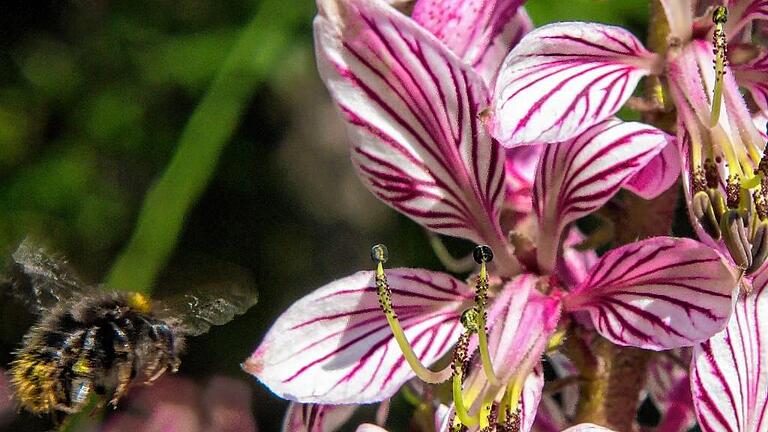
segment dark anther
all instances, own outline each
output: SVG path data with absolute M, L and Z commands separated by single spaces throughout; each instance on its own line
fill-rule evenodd
M 728 9 L 723 6 L 717 6 L 713 12 L 712 19 L 715 24 L 722 24 L 727 22 L 728 16 Z
M 706 184 L 708 188 L 718 188 L 720 183 L 720 175 L 716 164 L 710 159 L 706 159 L 704 163 L 704 175 L 706 180 Z
M 376 263 L 386 263 L 388 259 L 388 251 L 387 247 L 383 244 L 375 244 L 371 249 L 371 259 Z
M 692 188 L 694 192 L 704 191 L 708 188 L 705 171 L 703 168 L 699 168 L 691 173 L 691 182 Z
M 738 173 L 733 175 L 729 176 L 726 187 L 726 199 L 728 208 L 732 209 L 736 209 L 739 207 L 740 195 L 740 179 Z
M 493 259 L 493 253 L 491 248 L 487 245 L 480 245 L 474 248 L 473 254 L 473 258 L 478 264 L 491 262 Z

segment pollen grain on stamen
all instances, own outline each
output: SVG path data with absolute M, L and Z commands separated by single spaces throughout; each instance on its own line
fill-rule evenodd
M 713 36 L 713 45 L 715 76 L 715 87 L 713 93 L 712 104 L 712 108 L 710 120 L 710 127 L 714 127 L 719 121 L 722 98 L 723 78 L 727 61 L 726 53 L 727 49 L 727 40 L 724 29 L 724 25 L 727 21 L 728 13 L 727 7 L 719 6 L 714 10 L 712 19 L 715 25 Z
M 426 383 L 437 384 L 448 380 L 451 376 L 451 368 L 447 367 L 439 371 L 432 371 L 424 365 L 416 354 L 412 346 L 408 340 L 395 312 L 392 299 L 392 291 L 388 283 L 383 264 L 388 258 L 387 248 L 383 244 L 379 244 L 372 247 L 371 252 L 371 256 L 376 264 L 376 268 L 374 280 L 378 297 L 379 304 L 385 315 L 388 324 L 392 333 L 393 337 L 401 350 L 406 361 L 416 375 L 418 377 Z

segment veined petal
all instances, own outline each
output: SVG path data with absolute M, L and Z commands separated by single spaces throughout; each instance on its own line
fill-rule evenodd
M 592 270 L 590 276 L 565 299 L 567 310 L 587 310 L 595 326 L 602 336 L 617 344 L 656 350 L 663 350 L 692 345 L 705 340 L 723 329 L 730 315 L 737 286 L 737 280 L 722 257 L 713 249 L 694 240 L 668 237 L 656 237 L 630 244 L 610 251 L 604 255 Z
M 352 405 L 324 405 L 291 403 L 287 410 L 282 429 L 283 432 L 332 432 L 336 430 L 350 419 L 356 406 Z
M 763 52 L 762 54 L 747 63 L 732 65 L 731 69 L 735 72 L 737 83 L 741 86 L 749 90 L 754 100 L 763 112 L 768 110 L 768 52 Z M 764 130 L 765 123 L 758 128 Z M 764 1 L 765 5 L 768 10 L 768 1 Z
M 728 0 L 729 15 L 730 16 L 725 29 L 726 35 L 736 35 L 747 24 L 754 20 L 768 20 L 768 1 L 764 0 Z
M 527 214 L 531 212 L 533 207 L 532 198 L 532 193 L 535 176 L 536 168 L 539 159 L 544 148 L 544 145 L 532 145 L 513 148 L 506 151 L 505 170 L 506 196 L 506 203 L 519 213 Z
M 617 119 L 608 119 L 594 126 L 572 140 L 558 145 L 547 146 L 539 161 L 534 190 L 534 206 L 539 222 L 538 252 L 539 264 L 548 272 L 553 268 L 563 230 L 567 224 L 594 211 L 603 205 L 625 184 L 651 160 L 656 156 L 667 143 L 667 135 L 658 129 L 639 123 L 623 122 Z
M 675 184 L 681 173 L 681 166 L 679 152 L 676 145 L 673 140 L 669 140 L 669 144 L 643 168 L 628 181 L 624 186 L 624 188 L 636 194 L 642 198 L 648 200 L 656 198 Z
M 537 432 L 561 432 L 569 423 L 569 422 L 559 404 L 552 395 L 542 395 L 536 414 L 533 430 Z
M 690 350 L 686 349 L 671 351 L 668 355 L 658 355 L 654 357 L 648 368 L 648 379 L 647 388 L 651 399 L 660 412 L 662 417 L 658 430 L 662 432 L 685 432 L 695 425 L 696 421 L 690 389 L 690 382 L 687 370 L 669 356 L 674 356 L 687 365 L 690 360 Z
M 629 97 L 641 77 L 651 73 L 656 56 L 646 50 L 632 34 L 622 28 L 591 23 L 558 23 L 542 27 L 529 33 L 505 59 L 496 82 L 493 100 L 494 111 L 491 124 L 491 133 L 503 144 L 510 147 L 534 142 L 561 142 L 569 139 L 617 112 Z
M 489 336 L 489 349 L 496 373 L 502 382 L 507 382 L 514 375 L 520 373 L 526 363 L 532 359 L 538 362 L 546 346 L 548 337 L 554 332 L 559 321 L 561 310 L 560 299 L 541 294 L 535 288 L 538 278 L 531 274 L 523 274 L 516 277 L 505 286 L 505 290 L 514 290 L 505 316 L 500 317 L 492 326 Z
M 597 255 L 592 249 L 582 250 L 578 250 L 577 247 L 585 238 L 576 227 L 572 227 L 569 231 L 563 243 L 563 251 L 562 256 L 558 257 L 557 266 L 555 272 L 560 282 L 567 287 L 573 287 L 579 285 L 588 275 L 590 270 L 598 260 Z
M 694 348 L 691 370 L 691 384 L 694 402 L 700 427 L 705 431 L 768 431 L 768 375 L 765 370 L 768 366 L 768 291 L 765 287 L 766 271 L 755 279 L 756 290 L 750 295 L 743 296 L 739 299 L 726 329 L 709 340 Z
M 517 380 L 522 380 L 523 387 L 520 396 L 520 408 L 521 432 L 529 431 L 534 421 L 543 385 L 543 375 L 540 362 L 541 356 L 545 349 L 550 335 L 556 330 L 561 312 L 560 298 L 545 295 L 536 290 L 537 276 L 525 273 L 517 276 L 504 286 L 503 292 L 512 294 L 507 297 L 499 297 L 499 301 L 509 302 L 501 307 L 500 316 L 491 324 L 488 339 L 489 354 L 494 365 L 495 374 L 502 383 L 511 383 Z M 505 387 L 496 387 L 487 381 L 486 376 L 481 367 L 475 367 L 464 383 L 464 402 L 471 407 L 471 412 L 478 412 L 485 395 L 494 395 L 497 401 L 501 399 L 504 393 Z
M 243 367 L 282 398 L 305 403 L 347 404 L 376 402 L 391 396 L 413 374 L 393 336 L 379 305 L 373 272 L 365 271 L 334 281 L 299 300 L 280 316 Z M 472 301 L 473 293 L 465 284 L 445 274 L 416 269 L 392 269 L 387 271 L 395 311 L 415 352 L 424 364 L 430 364 L 446 353 L 457 339 L 462 330 L 459 318 L 465 306 Z
M 466 238 L 479 243 L 487 243 L 503 254 L 504 236 L 497 221 L 503 197 L 503 151 L 485 132 L 478 119 L 481 110 L 488 106 L 487 90 L 481 78 L 433 36 L 410 19 L 378 0 L 319 0 L 321 13 L 315 20 L 315 39 L 320 73 L 346 120 L 353 144 L 352 159 L 363 181 L 384 202 L 435 232 Z
M 520 422 L 521 426 L 520 431 L 525 432 L 531 431 L 535 420 L 542 394 L 544 382 L 544 377 L 543 368 L 539 362 L 534 367 L 533 371 L 529 374 L 525 381 L 520 401 Z
M 431 0 L 418 0 L 414 8 L 412 18 L 444 42 L 450 49 L 474 68 L 489 84 L 493 83 L 499 68 L 505 56 L 520 40 L 527 33 L 532 30 L 533 24 L 523 9 L 519 7 L 524 0 L 461 0 L 453 1 Z

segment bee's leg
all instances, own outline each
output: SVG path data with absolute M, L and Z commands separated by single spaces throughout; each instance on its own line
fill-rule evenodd
M 156 366 L 156 370 L 152 376 L 151 376 L 147 379 L 147 383 L 152 383 L 162 376 L 166 371 L 168 367 L 164 366 L 161 368 L 157 368 Z M 157 364 L 159 365 L 160 363 L 158 360 Z
M 175 344 L 173 332 L 167 323 L 159 323 L 155 325 L 155 331 L 158 335 L 157 346 L 164 354 L 162 361 L 164 365 L 163 369 L 170 369 L 173 373 L 177 372 L 180 361 L 177 356 L 175 350 Z
M 115 358 L 114 367 L 116 367 L 118 384 L 109 403 L 115 408 L 119 400 L 126 392 L 135 374 L 133 346 L 124 331 L 118 327 L 115 323 L 111 323 L 114 334 L 114 346 Z
M 150 384 L 163 375 L 169 367 L 172 367 L 175 373 L 176 368 L 168 360 L 173 354 L 173 336 L 169 327 L 165 323 L 143 319 L 148 327 L 148 333 L 153 343 L 153 347 L 157 352 L 162 354 L 156 355 L 146 369 L 148 378 L 145 383 Z

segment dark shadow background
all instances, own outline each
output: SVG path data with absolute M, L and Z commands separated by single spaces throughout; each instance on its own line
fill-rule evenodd
M 0 5 L 0 254 L 5 260 L 22 238 L 31 234 L 67 257 L 87 281 L 99 282 L 130 236 L 146 190 L 168 162 L 187 121 L 239 33 L 258 7 L 258 0 L 10 1 Z M 188 215 L 176 251 L 157 288 L 184 284 L 186 269 L 200 260 L 234 263 L 252 274 L 260 293 L 260 303 L 233 323 L 191 340 L 179 374 L 201 382 L 214 375 L 227 375 L 250 383 L 254 392 L 254 409 L 261 431 L 278 431 L 285 405 L 238 368 L 274 320 L 294 299 L 327 282 L 369 266 L 369 245 L 386 241 L 393 256 L 392 265 L 440 269 L 420 227 L 374 200 L 356 179 L 349 160 L 342 126 L 314 69 L 311 28 L 315 7 L 310 0 L 285 1 L 285 8 L 298 8 L 303 18 L 290 30 L 291 42 L 252 97 L 204 195 Z M 534 0 L 528 8 L 537 24 L 560 20 L 587 20 L 620 23 L 644 38 L 647 9 L 643 0 Z M 9 298 L 0 297 L 0 366 L 5 367 L 34 317 Z M 21 413 L 4 431 L 42 431 L 50 427 L 48 421 Z

